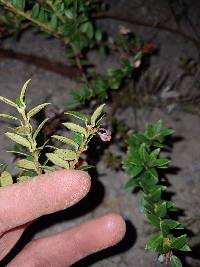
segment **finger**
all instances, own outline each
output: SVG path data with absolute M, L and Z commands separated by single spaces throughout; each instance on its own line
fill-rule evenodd
M 60 170 L 46 175 L 42 175 L 25 182 L 7 187 L 0 188 L 0 232 L 1 234 L 11 229 L 24 224 L 46 214 L 52 213 L 59 210 L 64 209 L 76 203 L 86 195 L 90 188 L 90 179 L 88 173 L 81 171 L 67 170 Z
M 28 224 L 17 227 L 17 228 L 9 230 L 8 232 L 4 233 L 0 240 L 0 260 L 2 260 L 10 251 L 20 238 L 24 231 L 28 225 Z
M 82 224 L 62 233 L 57 234 L 52 236 L 40 239 L 33 241 L 23 249 L 23 251 L 6 267 L 14 267 L 21 266 L 25 267 L 38 266 L 43 267 L 47 266 L 56 267 L 64 267 L 69 266 L 74 263 L 90 254 L 114 245 L 122 239 L 125 233 L 125 222 L 120 216 L 115 214 L 111 214 L 103 217 L 98 218 Z

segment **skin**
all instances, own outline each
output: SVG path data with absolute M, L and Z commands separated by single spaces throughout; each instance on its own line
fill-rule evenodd
M 39 176 L 25 182 L 6 187 L 0 189 L 0 261 L 7 254 L 18 240 L 28 225 L 34 220 L 43 215 L 49 214 L 69 207 L 77 203 L 87 194 L 90 189 L 91 184 L 89 175 L 85 172 L 72 170 L 60 170 L 50 174 Z M 23 266 L 24 267 L 64 267 L 69 266 L 90 254 L 114 245 L 122 239 L 125 233 L 125 222 L 118 214 L 110 214 L 80 224 L 66 231 L 32 241 L 23 248 L 23 250 L 6 266 L 11 267 Z

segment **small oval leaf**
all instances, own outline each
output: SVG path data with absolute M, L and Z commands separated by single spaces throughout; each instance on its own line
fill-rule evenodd
M 96 109 L 91 117 L 91 125 L 94 126 L 95 126 L 96 122 L 96 121 L 102 113 L 103 109 L 105 105 L 106 104 L 103 104 L 101 105 Z
M 74 146 L 77 151 L 78 147 L 80 146 L 71 139 L 67 137 L 58 135 L 53 135 L 52 138 L 54 138 L 59 141 L 65 144 L 68 144 L 73 146 L 73 148 Z
M 64 114 L 69 115 L 84 121 L 85 122 L 89 121 L 88 120 L 88 117 L 84 114 L 79 112 L 71 111 L 67 111 L 69 112 L 65 112 Z
M 72 131 L 80 133 L 84 135 L 85 137 L 87 134 L 87 132 L 85 128 L 77 124 L 69 122 L 65 122 L 67 123 L 63 123 L 64 126 L 70 130 L 72 130 Z
M 17 182 L 22 182 L 26 181 L 31 177 L 25 176 L 21 176 L 17 178 Z
M 33 139 L 36 139 L 37 136 L 43 127 L 45 123 L 50 119 L 46 118 L 43 122 L 42 121 L 36 130 L 33 135 Z
M 0 118 L 3 118 L 15 120 L 19 120 L 19 119 L 11 115 L 4 114 L 0 114 Z
M 171 267 L 182 267 L 182 264 L 180 260 L 177 256 L 173 255 L 170 259 Z
M 24 101 L 26 90 L 28 85 L 31 80 L 32 79 L 30 79 L 26 81 L 22 88 L 21 92 L 20 93 L 20 97 L 19 98 L 21 103 L 24 103 Z
M 61 158 L 68 161 L 69 160 L 75 160 L 77 157 L 76 153 L 74 151 L 66 149 L 56 149 L 54 153 L 56 154 Z
M 7 104 L 16 108 L 17 108 L 17 105 L 15 103 L 8 99 L 4 97 L 0 96 L 0 101 L 1 101 Z
M 31 149 L 31 145 L 27 139 L 23 137 L 22 137 L 19 135 L 14 133 L 10 133 L 8 132 L 4 134 L 13 141 L 17 143 L 30 149 Z
M 46 153 L 47 158 L 54 164 L 63 168 L 68 169 L 69 169 L 69 165 L 68 161 L 66 161 L 64 160 L 54 153 Z
M 27 114 L 28 117 L 30 118 L 37 114 L 39 112 L 44 108 L 50 104 L 51 103 L 43 103 L 45 104 L 41 104 L 37 106 L 30 110 Z
M 26 159 L 21 159 L 23 160 L 19 160 L 16 165 L 20 168 L 25 169 L 31 170 L 35 170 L 35 166 L 34 162 Z
M 11 185 L 13 184 L 13 180 L 11 174 L 9 172 L 5 171 L 4 170 L 1 174 L 0 179 L 0 184 L 2 187 Z

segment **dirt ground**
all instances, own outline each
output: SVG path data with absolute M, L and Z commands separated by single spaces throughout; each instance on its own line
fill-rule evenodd
M 152 232 L 152 228 L 147 225 L 142 214 L 138 210 L 137 195 L 122 188 L 127 180 L 126 175 L 121 171 L 113 171 L 107 168 L 104 161 L 100 161 L 97 166 L 98 173 L 93 175 L 92 189 L 88 195 L 80 204 L 65 211 L 43 218 L 30 229 L 29 234 L 35 237 L 44 236 L 56 231 L 61 231 L 82 221 L 112 212 L 120 213 L 127 221 L 127 232 L 123 241 L 115 247 L 89 257 L 74 266 L 79 267 L 83 266 L 110 267 L 118 266 L 147 267 L 159 266 L 156 260 L 156 255 L 148 252 L 144 250 L 145 241 L 150 232 Z M 172 198 L 178 207 L 184 210 L 184 215 L 179 219 L 192 218 L 193 222 L 187 227 L 196 234 L 200 232 L 199 222 L 195 222 L 195 218 L 200 215 L 199 195 L 200 189 L 200 119 L 197 115 L 185 112 L 180 109 L 175 109 L 172 113 L 168 113 L 164 110 L 155 108 L 150 111 L 144 110 L 140 111 L 138 118 L 139 125 L 142 129 L 146 120 L 150 121 L 154 121 L 160 118 L 164 121 L 165 125 L 173 128 L 175 132 L 171 157 L 173 167 L 171 172 L 167 175 L 170 185 L 169 191 L 172 193 Z M 74 82 L 66 77 L 38 68 L 30 64 L 26 64 L 12 59 L 0 58 L 0 95 L 11 98 L 15 98 L 25 80 L 32 79 L 28 92 L 28 102 L 30 106 L 45 101 L 49 101 L 62 108 L 64 107 L 69 95 L 70 88 L 73 88 Z M 17 41 L 9 39 L 3 43 L 3 47 L 47 57 L 56 61 L 64 62 L 64 49 L 57 40 L 48 39 L 34 32 L 27 32 Z M 191 48 L 191 43 L 181 43 L 182 39 L 168 33 L 156 33 L 156 37 L 163 45 L 163 49 L 158 58 L 153 60 L 153 64 L 161 64 L 172 70 L 173 74 L 172 80 L 178 73 L 178 69 L 175 64 L 178 51 L 191 51 L 195 56 L 195 49 Z M 11 143 L 2 135 L 5 131 L 5 124 L 2 122 L 0 129 L 0 162 L 4 162 L 12 165 L 13 161 L 12 157 L 2 150 Z M 105 68 L 110 65 L 116 64 L 116 59 L 111 56 L 105 61 L 105 56 L 99 56 L 95 53 L 91 53 L 89 58 L 99 66 Z M 132 109 L 128 108 L 117 115 L 120 120 L 125 121 L 129 127 L 133 127 L 133 121 L 134 115 Z M 200 266 L 198 259 L 193 260 L 189 254 L 186 260 L 194 266 Z M 5 113 L 9 110 L 8 107 L 0 103 L 1 113 Z M 126 1 L 119 1 L 115 8 L 120 8 Z M 114 21 L 110 27 L 110 31 L 116 27 Z M 196 241 L 195 245 L 200 243 L 200 239 Z M 124 11 L 131 14 L 130 7 L 129 11 Z M 145 12 L 145 7 L 141 12 Z M 116 149 L 114 144 L 112 149 Z M 142 32 L 142 28 L 138 31 Z M 128 10 L 127 5 L 125 10 Z

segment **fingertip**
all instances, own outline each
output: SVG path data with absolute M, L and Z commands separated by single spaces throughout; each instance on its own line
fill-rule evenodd
M 91 179 L 88 173 L 83 171 L 77 170 L 64 170 L 62 174 L 61 175 L 65 181 L 65 177 L 67 181 L 67 185 L 72 189 L 71 192 L 71 193 L 66 202 L 66 208 L 71 206 L 78 202 L 87 195 L 87 194 L 90 190 L 91 186 Z
M 105 218 L 105 230 L 107 234 L 108 237 L 109 235 L 109 238 L 107 246 L 112 246 L 116 244 L 122 240 L 125 234 L 126 230 L 126 224 L 124 220 L 119 214 L 113 213 L 108 215 L 107 215 L 103 218 Z

